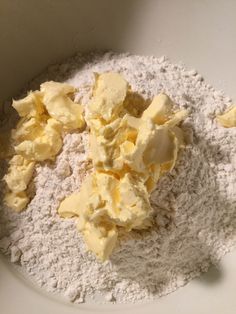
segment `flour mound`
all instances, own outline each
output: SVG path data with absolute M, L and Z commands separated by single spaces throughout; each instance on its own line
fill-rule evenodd
M 194 70 L 187 70 L 181 65 L 172 64 L 167 58 L 146 57 L 121 54 L 106 53 L 102 54 L 78 55 L 68 60 L 64 64 L 51 66 L 47 71 L 30 83 L 27 89 L 35 89 L 45 80 L 65 81 L 79 88 L 76 98 L 86 106 L 91 96 L 91 87 L 94 82 L 93 72 L 117 71 L 122 73 L 133 89 L 146 98 L 151 98 L 162 91 L 168 94 L 180 107 L 190 109 L 190 117 L 182 124 L 188 136 L 189 145 L 181 153 L 175 169 L 160 180 L 151 196 L 151 201 L 156 213 L 156 225 L 146 232 L 134 231 L 120 238 L 120 242 L 110 260 L 102 264 L 86 248 L 81 235 L 76 228 L 74 219 L 61 219 L 57 213 L 57 207 L 64 197 L 79 189 L 85 177 L 91 169 L 91 164 L 87 161 L 88 149 L 88 132 L 69 134 L 65 136 L 63 149 L 54 162 L 46 162 L 37 166 L 32 189 L 35 194 L 27 209 L 19 215 L 0 205 L 0 250 L 5 254 L 38 285 L 50 292 L 62 294 L 70 301 L 83 302 L 90 298 L 95 298 L 98 292 L 104 296 L 104 302 L 135 302 L 152 299 L 172 292 L 206 270 L 213 263 L 217 263 L 224 254 L 236 246 L 236 147 L 235 143 L 236 129 L 224 129 L 215 123 L 214 116 L 232 104 L 231 99 L 204 82 L 203 78 Z M 5 165 L 1 165 L 2 172 Z

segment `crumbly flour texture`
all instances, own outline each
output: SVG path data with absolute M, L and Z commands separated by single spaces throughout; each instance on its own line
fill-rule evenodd
M 146 301 L 172 292 L 207 270 L 212 263 L 216 264 L 222 256 L 236 246 L 236 128 L 226 129 L 217 124 L 214 117 L 231 104 L 231 99 L 205 82 L 195 70 L 186 70 L 183 65 L 172 64 L 166 57 L 157 58 L 122 54 L 105 53 L 101 54 L 78 55 L 68 60 L 63 65 L 54 65 L 27 86 L 27 90 L 38 88 L 40 83 L 47 80 L 66 81 L 79 88 L 76 99 L 86 107 L 91 95 L 91 86 L 94 81 L 94 72 L 115 71 L 121 72 L 131 85 L 132 89 L 147 98 L 151 98 L 160 92 L 165 92 L 182 108 L 190 108 L 189 118 L 182 124 L 187 136 L 188 146 L 180 152 L 178 161 L 173 171 L 161 179 L 150 198 L 155 211 L 156 223 L 150 230 L 143 232 L 134 231 L 122 237 L 110 260 L 104 263 L 97 261 L 93 254 L 87 251 L 81 235 L 77 232 L 75 219 L 61 219 L 57 213 L 57 207 L 63 198 L 75 191 L 79 191 L 82 182 L 92 168 L 87 158 L 88 150 L 88 131 L 65 135 L 63 149 L 54 162 L 46 162 L 37 166 L 31 189 L 35 195 L 25 211 L 19 214 L 15 213 L 0 204 L 0 249 L 9 259 L 38 285 L 50 292 L 59 293 L 71 301 L 80 303 L 102 294 L 104 302 L 131 302 Z

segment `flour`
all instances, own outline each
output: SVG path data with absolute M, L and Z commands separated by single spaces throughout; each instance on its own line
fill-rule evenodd
M 46 162 L 37 166 L 35 176 L 31 188 L 35 194 L 26 211 L 18 214 L 7 209 L 2 205 L 0 211 L 0 246 L 2 251 L 36 283 L 50 292 L 62 294 L 70 301 L 83 302 L 99 293 L 104 296 L 104 302 L 132 302 L 152 299 L 172 292 L 207 270 L 212 263 L 217 263 L 222 256 L 236 245 L 236 150 L 235 141 L 236 129 L 224 129 L 215 123 L 214 116 L 230 105 L 232 100 L 206 83 L 196 70 L 187 70 L 181 65 L 172 64 L 166 57 L 159 58 L 107 53 L 103 54 L 77 55 L 63 64 L 50 67 L 48 71 L 30 83 L 27 89 L 36 89 L 41 82 L 50 79 L 62 81 L 66 80 L 77 88 L 82 87 L 76 95 L 76 99 L 86 105 L 91 95 L 91 86 L 94 81 L 93 72 L 120 71 L 131 85 L 133 90 L 141 94 L 146 98 L 151 98 L 160 92 L 166 92 L 182 108 L 189 108 L 191 112 L 189 118 L 184 122 L 183 127 L 187 134 L 189 145 L 181 152 L 176 166 L 172 172 L 161 179 L 151 197 L 151 201 L 156 213 L 156 223 L 150 230 L 143 232 L 134 231 L 121 237 L 120 242 L 110 260 L 102 264 L 96 260 L 93 254 L 87 251 L 82 237 L 76 229 L 75 219 L 61 219 L 57 214 L 57 207 L 62 199 L 73 192 L 79 190 L 82 182 L 91 169 L 91 163 L 87 160 L 88 150 L 88 131 L 65 135 L 63 150 L 57 157 L 55 162 Z

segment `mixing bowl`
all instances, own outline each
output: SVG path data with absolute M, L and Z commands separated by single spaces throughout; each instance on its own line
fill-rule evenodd
M 0 9 L 0 102 L 10 98 L 17 94 L 26 83 L 50 64 L 61 61 L 79 51 L 100 50 L 111 50 L 121 52 L 128 52 L 144 55 L 167 55 L 175 62 L 183 61 L 189 68 L 196 68 L 211 83 L 217 88 L 222 89 L 234 99 L 236 99 L 236 66 L 235 62 L 236 50 L 236 2 L 232 0 L 201 0 L 197 1 L 179 0 L 98 0 L 43 0 L 39 1 L 31 0 L 1 0 Z M 52 313 L 96 313 L 113 311 L 127 313 L 134 311 L 138 313 L 154 313 L 158 312 L 164 314 L 187 313 L 216 313 L 233 314 L 236 310 L 235 288 L 236 276 L 236 253 L 230 253 L 223 260 L 218 269 L 213 268 L 206 274 L 174 293 L 156 301 L 140 305 L 95 305 L 91 304 L 77 305 L 64 303 L 61 299 L 55 296 L 48 295 L 34 287 L 20 274 L 13 269 L 2 256 L 0 260 L 0 301 L 1 313 L 8 314 L 22 313 L 27 314 Z

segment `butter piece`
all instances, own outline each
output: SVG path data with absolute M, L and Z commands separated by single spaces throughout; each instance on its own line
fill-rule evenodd
M 61 123 L 56 120 L 50 117 L 45 125 L 43 129 L 39 129 L 39 136 L 32 136 L 36 138 L 28 141 L 28 139 L 23 141 L 15 147 L 16 152 L 26 158 L 26 159 L 38 161 L 43 161 L 49 159 L 53 160 L 56 155 L 60 150 L 62 146 L 62 141 L 60 129 L 61 129 Z
M 163 124 L 169 120 L 172 114 L 173 103 L 171 99 L 165 94 L 160 94 L 156 96 L 155 96 L 152 101 L 148 108 L 143 112 L 142 117 L 143 120 L 150 118 L 154 123 L 158 125 L 162 125 Z
M 130 93 L 128 84 L 118 73 L 105 73 L 97 76 L 92 99 L 89 105 L 90 112 L 87 121 L 90 128 L 90 154 L 94 167 L 94 171 L 84 182 L 79 193 L 73 194 L 61 202 L 58 211 L 62 217 L 76 217 L 78 221 L 77 228 L 83 235 L 89 250 L 93 251 L 99 259 L 104 260 L 108 258 L 115 246 L 120 228 L 129 231 L 133 229 L 145 229 L 152 225 L 152 218 L 153 210 L 149 201 L 149 195 L 154 188 L 161 175 L 174 167 L 180 148 L 185 146 L 183 133 L 179 125 L 189 113 L 185 110 L 174 112 L 174 103 L 166 94 L 160 94 L 154 98 L 150 106 L 141 113 L 140 108 L 136 108 L 131 101 L 132 97 L 127 97 L 127 93 Z
M 235 127 L 236 127 L 236 105 L 232 105 L 224 114 L 216 116 L 218 122 L 224 127 L 228 128 Z
M 80 205 L 85 206 L 86 203 L 81 203 L 82 199 L 82 193 L 78 194 L 74 193 L 64 199 L 61 203 L 58 209 L 58 212 L 61 217 L 68 218 L 72 217 L 76 215 L 79 215 L 79 211 L 78 209 L 82 206 Z
M 70 217 L 74 216 L 78 217 L 78 230 L 82 232 L 84 236 L 85 241 L 89 249 L 93 251 L 99 259 L 103 261 L 106 260 L 113 250 L 117 240 L 118 233 L 114 223 L 110 221 L 108 216 L 105 216 L 105 211 L 99 210 L 104 202 L 104 200 L 102 204 L 101 198 L 97 193 L 97 188 L 96 179 L 94 174 L 86 178 L 81 189 L 80 193 L 75 193 L 64 199 L 61 203 L 59 207 L 58 212 L 61 217 Z
M 17 193 L 12 192 L 6 193 L 5 198 L 4 196 L 4 201 L 7 206 L 16 211 L 19 212 L 23 210 L 25 208 L 29 201 L 29 199 L 24 191 Z
M 36 161 L 53 160 L 60 150 L 62 146 L 62 136 L 63 128 L 70 131 L 84 126 L 84 120 L 82 114 L 82 107 L 71 100 L 75 92 L 75 88 L 67 84 L 54 82 L 43 82 L 40 91 L 31 92 L 23 99 L 13 101 L 12 105 L 17 111 L 21 118 L 18 123 L 16 129 L 12 131 L 11 135 L 17 155 L 12 158 L 7 175 L 5 176 L 5 180 L 9 188 L 10 192 L 6 194 L 6 203 L 11 207 L 18 211 L 23 209 L 27 204 L 29 200 L 25 192 L 28 184 L 32 176 L 34 167 Z
M 42 136 L 48 119 L 49 117 L 45 115 L 43 115 L 39 118 L 35 117 L 26 118 L 22 118 L 18 123 L 16 127 L 16 129 L 12 130 L 12 139 L 16 142 L 14 143 L 19 143 L 26 140 L 31 141 L 35 140 L 37 138 Z
M 81 105 L 77 104 L 70 98 L 75 92 L 75 88 L 67 84 L 50 81 L 45 83 L 41 84 L 41 90 L 43 97 L 43 102 L 50 116 L 55 119 L 62 123 L 66 130 L 72 130 L 83 127 L 85 123 L 82 113 L 83 111 Z
M 166 95 L 164 94 L 160 94 L 156 96 L 155 96 L 149 107 L 144 111 L 142 115 L 142 119 L 145 120 L 149 118 L 156 124 L 158 125 L 162 125 L 164 124 L 170 127 L 174 127 L 175 126 L 185 119 L 188 115 L 188 111 L 186 110 L 181 110 L 175 113 L 173 111 L 174 102 Z
M 114 247 L 117 239 L 117 231 L 116 226 L 121 226 L 129 230 L 133 228 L 140 229 L 146 228 L 151 225 L 150 214 L 153 212 L 149 202 L 149 196 L 143 181 L 137 177 L 134 177 L 130 174 L 126 174 L 120 181 L 111 174 L 95 172 L 87 178 L 78 194 L 73 194 L 62 201 L 57 212 L 63 217 L 70 217 L 74 216 L 78 217 L 78 228 L 83 234 L 89 249 L 93 251 L 99 259 L 103 260 L 107 258 L 111 251 Z
M 150 205 L 149 199 L 149 195 L 147 191 L 143 181 L 139 177 L 131 175 L 132 174 L 128 173 L 120 180 L 120 188 L 119 186 L 120 193 L 119 210 L 120 212 L 117 218 L 118 222 L 118 225 L 124 226 L 127 230 L 136 229 L 145 229 L 151 225 L 151 216 L 153 211 Z
M 107 72 L 100 75 L 96 75 L 96 81 L 94 90 L 93 95 L 93 99 L 90 104 L 89 107 L 92 116 L 98 117 L 105 120 L 105 121 L 109 121 L 114 118 L 118 116 L 123 107 L 123 103 L 125 99 L 128 89 L 128 84 L 120 74 L 111 72 Z
M 15 108 L 18 113 L 20 117 L 35 117 L 40 115 L 44 113 L 45 109 L 45 108 L 41 100 L 42 95 L 41 94 L 39 91 L 34 91 L 36 92 L 30 92 L 25 98 L 18 100 L 13 100 L 12 106 Z
M 21 192 L 27 189 L 27 187 L 32 177 L 34 169 L 35 163 L 35 162 L 30 161 L 19 155 L 15 155 L 9 162 L 10 166 L 8 170 L 8 172 L 4 177 L 4 179 L 8 187 L 12 192 L 17 193 Z
M 174 157 L 174 152 L 175 148 L 174 139 L 172 134 L 168 128 L 163 127 L 155 125 L 149 121 L 149 123 L 143 124 L 139 130 L 136 142 L 135 147 L 131 153 L 123 156 L 126 162 L 134 171 L 139 172 L 145 172 L 147 167 L 149 167 L 154 164 L 160 164 L 171 161 Z
M 116 228 L 114 224 L 106 224 L 105 226 L 103 221 L 102 225 L 86 224 L 86 226 L 83 232 L 85 241 L 90 250 L 94 252 L 96 254 L 97 258 L 103 261 L 107 260 L 110 255 L 112 252 L 116 244 L 118 236 L 118 233 Z

